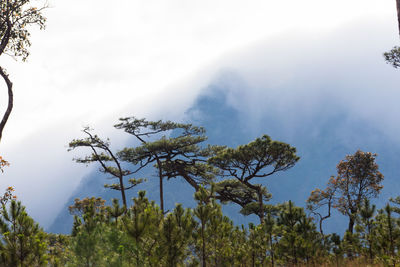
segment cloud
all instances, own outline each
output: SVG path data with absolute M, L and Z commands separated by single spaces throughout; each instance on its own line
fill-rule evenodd
M 297 124 L 311 120 L 335 103 L 336 111 L 329 111 L 338 114 L 344 111 L 348 112 L 352 118 L 368 121 L 394 141 L 400 142 L 400 128 L 396 122 L 400 109 L 397 100 L 400 95 L 398 88 L 400 78 L 398 71 L 385 63 L 382 54 L 396 44 L 397 32 L 393 30 L 393 22 L 386 19 L 373 20 L 365 18 L 356 22 L 338 27 L 335 31 L 323 32 L 304 32 L 288 31 L 254 45 L 221 61 L 219 74 L 215 76 L 215 83 L 226 90 L 230 104 L 241 111 L 249 127 L 256 125 L 259 119 L 267 114 L 282 117 L 282 124 L 286 125 L 287 131 L 293 131 Z M 297 120 L 301 115 L 302 121 Z

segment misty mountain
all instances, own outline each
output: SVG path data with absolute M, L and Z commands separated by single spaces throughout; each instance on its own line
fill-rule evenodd
M 396 196 L 400 186 L 396 181 L 399 176 L 398 163 L 400 159 L 400 150 L 398 145 L 370 122 L 355 115 L 349 107 L 327 95 L 319 97 L 313 113 L 304 111 L 304 103 L 291 100 L 286 102 L 284 94 L 279 107 L 272 105 L 258 107 L 262 111 L 261 115 L 252 117 L 251 112 L 247 112 L 230 101 L 230 86 L 236 86 L 241 85 L 243 92 L 251 89 L 241 82 L 239 74 L 231 72 L 227 75 L 223 75 L 207 88 L 196 100 L 190 109 L 186 111 L 186 121 L 207 128 L 208 143 L 235 147 L 241 144 L 245 144 L 266 133 L 274 140 L 283 141 L 297 148 L 298 154 L 301 158 L 295 167 L 285 172 L 279 173 L 259 181 L 265 184 L 272 195 L 271 203 L 277 203 L 291 200 L 300 206 L 305 206 L 305 202 L 311 191 L 317 187 L 324 188 L 330 176 L 336 174 L 336 164 L 348 154 L 352 154 L 359 149 L 379 154 L 377 160 L 381 171 L 385 176 L 384 189 L 379 199 L 374 201 L 380 208 L 387 202 L 389 197 Z M 79 198 L 95 196 L 105 198 L 109 204 L 112 198 L 120 197 L 118 192 L 103 188 L 107 177 L 95 171 L 89 175 L 83 178 L 80 185 L 73 193 L 48 230 L 57 233 L 70 233 L 73 219 L 66 208 L 73 203 L 74 198 Z M 165 182 L 164 194 L 166 210 L 171 210 L 176 203 L 183 203 L 185 207 L 192 207 L 194 203 L 193 196 L 194 190 L 183 179 L 177 178 Z M 138 190 L 146 190 L 149 198 L 159 203 L 158 186 L 158 180 L 155 176 L 155 171 L 148 169 L 138 176 L 145 177 L 148 181 L 127 192 L 127 199 L 135 197 Z M 343 233 L 348 223 L 346 218 L 336 212 L 332 217 L 326 221 L 325 228 L 326 232 L 334 232 Z M 250 221 L 257 221 L 255 216 L 245 217 L 238 213 L 239 207 L 232 205 L 224 206 L 224 212 L 238 224 L 246 224 Z M 268 97 L 268 94 L 263 94 L 259 97 Z M 248 109 L 258 109 L 255 106 Z M 265 103 L 271 103 L 266 99 Z
M 203 126 L 207 129 L 208 143 L 215 144 L 236 146 L 242 143 L 241 141 L 246 139 L 247 134 L 237 123 L 239 119 L 238 111 L 226 104 L 226 100 L 224 95 L 220 88 L 209 87 L 215 94 L 208 96 L 200 96 L 192 107 L 186 113 L 187 121 L 196 125 Z M 72 205 L 75 198 L 81 198 L 94 196 L 104 198 L 109 203 L 112 198 L 120 198 L 120 193 L 109 189 L 105 189 L 103 185 L 108 182 L 106 176 L 96 170 L 83 178 L 79 186 L 71 195 L 69 199 L 52 224 L 49 228 L 49 231 L 59 233 L 69 233 L 73 222 L 73 218 L 68 212 L 68 206 Z M 193 199 L 194 190 L 183 179 L 177 178 L 164 182 L 164 198 L 166 210 L 174 209 L 175 203 L 183 203 L 185 207 L 192 207 L 195 203 Z M 134 198 L 139 190 L 146 190 L 147 197 L 159 203 L 159 185 L 154 168 L 148 168 L 136 175 L 147 179 L 146 182 L 132 189 L 127 191 L 127 199 Z M 225 207 L 228 211 L 233 210 L 230 215 L 237 216 L 238 211 L 238 207 Z M 247 222 L 242 216 L 238 218 L 238 222 L 243 223 Z M 227 131 L 231 134 L 226 135 Z

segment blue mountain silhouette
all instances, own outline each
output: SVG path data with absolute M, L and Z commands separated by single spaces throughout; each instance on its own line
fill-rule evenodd
M 187 121 L 206 128 L 209 143 L 234 147 L 247 143 L 264 134 L 270 135 L 273 140 L 283 141 L 297 148 L 298 154 L 301 158 L 297 165 L 291 169 L 257 181 L 264 183 L 273 196 L 271 203 L 276 203 L 292 200 L 296 205 L 303 206 L 311 191 L 317 187 L 324 188 L 330 176 L 336 174 L 336 164 L 348 154 L 352 154 L 359 149 L 379 154 L 377 160 L 381 171 L 385 176 L 384 189 L 379 199 L 374 201 L 379 207 L 383 206 L 391 196 L 397 196 L 400 185 L 396 180 L 399 176 L 398 163 L 400 159 L 400 148 L 368 121 L 357 118 L 350 110 L 328 97 L 321 97 L 313 112 L 305 114 L 301 110 L 305 105 L 289 102 L 288 112 L 283 112 L 272 107 L 259 107 L 263 112 L 255 118 L 229 102 L 227 84 L 218 82 L 209 86 L 203 95 L 199 96 L 193 105 L 186 113 Z M 66 208 L 73 203 L 73 199 L 93 196 L 105 198 L 109 204 L 112 198 L 119 198 L 119 192 L 104 189 L 103 185 L 107 182 L 105 177 L 98 172 L 94 172 L 83 178 L 81 184 L 72 195 L 48 230 L 57 233 L 70 233 L 73 219 Z M 166 210 L 171 210 L 176 203 L 183 203 L 187 208 L 194 205 L 193 196 L 194 190 L 183 179 L 177 178 L 165 182 L 165 200 Z M 153 170 L 146 170 L 140 177 L 147 177 L 147 182 L 127 192 L 128 199 L 136 196 L 138 190 L 146 190 L 149 198 L 159 203 L 158 181 Z M 346 228 L 348 221 L 345 217 L 335 212 L 331 219 L 327 220 L 324 226 L 325 231 L 343 233 Z M 232 204 L 224 207 L 225 214 L 232 218 L 236 224 L 246 224 L 250 221 L 257 221 L 254 215 L 245 217 L 238 212 L 239 208 Z M 236 74 L 228 75 L 227 79 L 240 80 Z M 251 90 L 244 85 L 242 90 Z

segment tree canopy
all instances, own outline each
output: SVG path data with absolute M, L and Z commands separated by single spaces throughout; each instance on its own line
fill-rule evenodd
M 112 178 L 116 178 L 118 181 L 118 183 L 109 184 L 105 184 L 105 187 L 120 191 L 121 193 L 123 203 L 126 208 L 127 204 L 125 191 L 132 188 L 141 183 L 144 179 L 136 179 L 132 178 L 128 180 L 129 185 L 124 185 L 124 177 L 130 176 L 134 173 L 128 169 L 124 168 L 120 162 L 120 159 L 114 153 L 110 147 L 110 143 L 109 140 L 103 140 L 98 136 L 91 133 L 91 129 L 88 127 L 84 127 L 83 132 L 89 137 L 81 139 L 76 139 L 72 140 L 69 144 L 69 151 L 81 147 L 86 147 L 90 148 L 91 154 L 82 158 L 75 158 L 74 160 L 79 163 L 89 164 L 90 163 L 97 162 L 101 165 L 100 171 L 106 174 L 110 174 Z
M 43 10 L 47 7 L 45 3 L 42 7 L 36 7 L 33 5 L 31 0 L 2 0 L 0 3 L 0 56 L 6 55 L 11 56 L 16 59 L 21 59 L 25 62 L 29 55 L 29 50 L 27 49 L 31 46 L 29 27 L 32 26 L 37 26 L 44 30 L 46 19 L 43 15 Z M 3 131 L 13 108 L 13 85 L 4 67 L 0 65 L 0 74 L 7 86 L 8 98 L 8 105 L 4 114 L 0 122 L 0 142 L 1 140 Z
M 391 204 L 379 210 L 369 201 L 381 192 L 383 177 L 376 162 L 376 154 L 359 150 L 340 161 L 337 166 L 337 175 L 330 178 L 326 189 L 313 191 L 307 202 L 310 214 L 290 200 L 274 204 L 266 203 L 273 197 L 266 186 L 265 179 L 279 172 L 289 171 L 299 160 L 296 149 L 288 144 L 273 140 L 266 134 L 248 143 L 235 148 L 206 144 L 205 130 L 201 127 L 167 121 L 150 121 L 130 117 L 115 126 L 134 137 L 133 145 L 118 150 L 112 149 L 110 139 L 102 139 L 88 128 L 84 128 L 85 137 L 69 142 L 69 149 L 85 148 L 89 150 L 88 155 L 74 159 L 83 164 L 99 163 L 100 171 L 119 181 L 105 187 L 121 191 L 122 206 L 119 199 L 112 199 L 110 204 L 100 197 L 76 198 L 68 210 L 74 219 L 70 235 L 47 234 L 28 215 L 22 204 L 14 199 L 13 188 L 9 187 L 0 199 L 0 266 L 119 266 L 300 266 L 363 266 L 374 264 L 378 266 L 396 266 L 400 261 L 400 247 L 399 198 L 390 199 Z M 145 181 L 134 179 L 130 186 L 124 185 L 124 179 L 145 170 L 157 170 L 161 181 L 180 177 L 194 189 L 195 207 L 185 208 L 177 202 L 175 208 L 166 211 L 153 200 L 147 199 L 145 191 L 138 191 L 131 203 L 125 190 Z M 330 217 L 331 208 L 335 208 L 349 218 L 349 227 L 343 236 L 336 234 L 323 234 L 322 222 Z M 228 217 L 223 214 L 221 205 L 230 202 L 240 205 L 242 215 L 255 214 L 261 222 L 238 226 Z M 313 215 L 318 215 L 320 232 L 318 231 Z M 320 210 L 323 206 L 328 208 L 328 214 L 323 216 Z M 163 200 L 160 188 L 160 205 Z
M 266 210 L 263 203 L 270 198 L 266 188 L 261 184 L 254 184 L 253 180 L 259 178 L 264 178 L 281 171 L 285 171 L 293 167 L 300 158 L 296 154 L 296 149 L 285 143 L 277 141 L 273 141 L 269 136 L 265 135 L 247 144 L 239 146 L 235 149 L 231 148 L 225 148 L 218 151 L 216 155 L 212 157 L 208 160 L 209 164 L 221 170 L 221 177 L 230 177 L 232 180 L 224 180 L 217 184 L 217 192 L 222 200 L 227 201 L 231 201 L 242 206 L 242 210 L 246 215 L 251 210 L 259 217 L 262 222 Z
M 365 199 L 376 198 L 383 187 L 381 184 L 384 178 L 383 174 L 379 172 L 379 167 L 375 160 L 377 155 L 369 152 L 365 152 L 358 150 L 352 155 L 347 155 L 344 160 L 340 161 L 337 166 L 337 177 L 333 176 L 329 179 L 327 187 L 323 190 L 317 189 L 312 192 L 307 202 L 312 205 L 310 206 L 316 205 L 317 208 L 323 205 L 328 205 L 339 210 L 343 214 L 349 217 L 349 224 L 348 231 L 352 233 L 356 217 L 360 211 L 362 204 Z
M 215 152 L 218 148 L 215 146 L 200 147 L 202 143 L 207 140 L 204 128 L 195 126 L 191 124 L 178 123 L 169 121 L 149 121 L 145 119 L 138 119 L 134 117 L 129 117 L 120 119 L 121 122 L 114 126 L 118 129 L 122 129 L 140 141 L 141 145 L 134 147 L 127 147 L 118 152 L 118 156 L 124 161 L 128 162 L 136 166 L 134 174 L 151 164 L 155 164 L 159 180 L 160 203 L 162 212 L 164 212 L 163 183 L 165 179 L 181 177 L 197 191 L 201 184 L 205 185 L 210 183 L 214 177 L 214 169 L 207 164 L 207 158 Z

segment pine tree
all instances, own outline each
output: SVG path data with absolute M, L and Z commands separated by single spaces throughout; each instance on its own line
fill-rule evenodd
M 87 201 L 78 202 L 76 199 L 75 204 L 85 203 L 81 207 L 79 204 L 79 210 L 74 217 L 74 223 L 71 242 L 70 244 L 71 250 L 76 258 L 72 259 L 78 266 L 90 267 L 99 266 L 102 262 L 103 252 L 102 247 L 104 230 L 106 221 L 105 210 L 104 206 L 96 206 L 96 199 L 92 198 Z M 71 214 L 75 211 L 70 208 Z
M 207 227 L 209 222 L 216 212 L 218 212 L 218 208 L 214 198 L 213 197 L 213 192 L 207 191 L 204 187 L 200 187 L 198 191 L 195 194 L 195 200 L 197 201 L 197 205 L 194 210 L 194 215 L 198 218 L 199 224 L 195 232 L 195 236 L 198 242 L 197 247 L 197 251 L 199 251 L 199 256 L 201 263 L 201 267 L 206 267 L 209 261 L 209 257 L 210 251 L 209 244 L 210 236 L 207 235 Z
M 164 213 L 163 180 L 179 177 L 182 177 L 191 186 L 197 191 L 200 184 L 204 185 L 209 184 L 214 177 L 214 169 L 206 163 L 208 157 L 213 154 L 217 147 L 210 146 L 202 149 L 199 145 L 207 139 L 204 128 L 195 126 L 191 124 L 176 123 L 169 121 L 148 121 L 144 119 L 138 119 L 133 117 L 119 119 L 122 122 L 114 126 L 118 129 L 122 129 L 126 132 L 132 135 L 142 143 L 137 147 L 128 147 L 118 152 L 118 156 L 125 161 L 139 167 L 133 173 L 138 172 L 151 164 L 155 164 L 159 181 L 160 203 L 162 212 Z
M 193 217 L 191 210 L 182 208 L 182 205 L 178 204 L 175 208 L 172 213 L 168 213 L 164 219 L 162 223 L 160 238 L 158 242 L 160 248 L 157 253 L 165 256 L 165 266 L 178 266 L 184 262 L 186 258 L 190 255 L 189 245 L 193 242 L 193 231 L 196 226 L 196 223 Z
M 362 207 L 360 210 L 360 217 L 359 224 L 357 227 L 357 232 L 361 233 L 361 237 L 362 241 L 364 241 L 367 248 L 367 254 L 370 262 L 372 263 L 374 258 L 374 250 L 373 246 L 374 246 L 373 242 L 375 227 L 373 219 L 375 212 L 376 207 L 375 205 L 371 205 L 369 200 L 365 199 Z
M 354 224 L 364 200 L 377 197 L 383 187 L 382 184 L 384 177 L 379 171 L 379 167 L 375 160 L 377 155 L 369 152 L 365 152 L 358 150 L 352 155 L 347 155 L 344 160 L 340 161 L 337 167 L 337 177 L 333 176 L 329 179 L 327 187 L 325 190 L 315 189 L 307 201 L 318 208 L 327 205 L 337 209 L 349 218 L 348 231 L 353 234 Z
M 144 266 L 153 260 L 157 262 L 161 259 L 157 255 L 153 255 L 158 241 L 160 237 L 159 236 L 161 231 L 163 214 L 153 201 L 151 203 L 145 196 L 145 191 L 139 191 L 138 195 L 139 196 L 133 199 L 134 205 L 128 209 L 127 213 L 123 218 L 123 229 L 133 242 L 133 244 L 130 251 L 128 251 L 135 262 L 136 266 Z
M 47 246 L 46 235 L 39 226 L 26 212 L 24 206 L 19 202 L 12 200 L 9 205 L 9 209 L 3 204 L 1 212 L 0 223 L 0 232 L 2 237 L 2 241 L 0 247 L 0 262 L 5 266 L 46 266 L 48 257 L 46 252 Z
M 235 149 L 229 148 L 218 150 L 216 155 L 210 158 L 208 162 L 220 170 L 223 178 L 229 177 L 231 180 L 224 181 L 217 185 L 217 192 L 224 201 L 231 201 L 242 206 L 242 208 L 249 209 L 252 202 L 258 204 L 250 209 L 260 218 L 262 224 L 266 212 L 264 202 L 270 198 L 265 187 L 261 184 L 256 184 L 252 183 L 254 178 L 264 178 L 281 171 L 285 171 L 293 167 L 299 158 L 296 154 L 296 149 L 285 143 L 271 140 L 269 136 L 265 135 L 245 145 L 240 146 Z
M 126 193 L 124 192 L 134 187 L 143 182 L 143 179 L 136 179 L 132 178 L 128 180 L 129 186 L 124 185 L 124 177 L 129 176 L 134 173 L 128 169 L 123 168 L 119 158 L 111 149 L 109 139 L 103 140 L 98 136 L 91 133 L 91 129 L 88 127 L 84 127 L 83 132 L 89 137 L 81 139 L 76 139 L 72 140 L 69 144 L 69 151 L 73 150 L 80 147 L 87 147 L 91 150 L 91 154 L 85 157 L 81 158 L 75 158 L 74 160 L 79 163 L 87 164 L 97 162 L 101 165 L 100 171 L 106 174 L 112 175 L 110 177 L 118 180 L 118 183 L 110 184 L 105 184 L 104 186 L 111 189 L 120 191 L 124 207 L 127 207 Z

